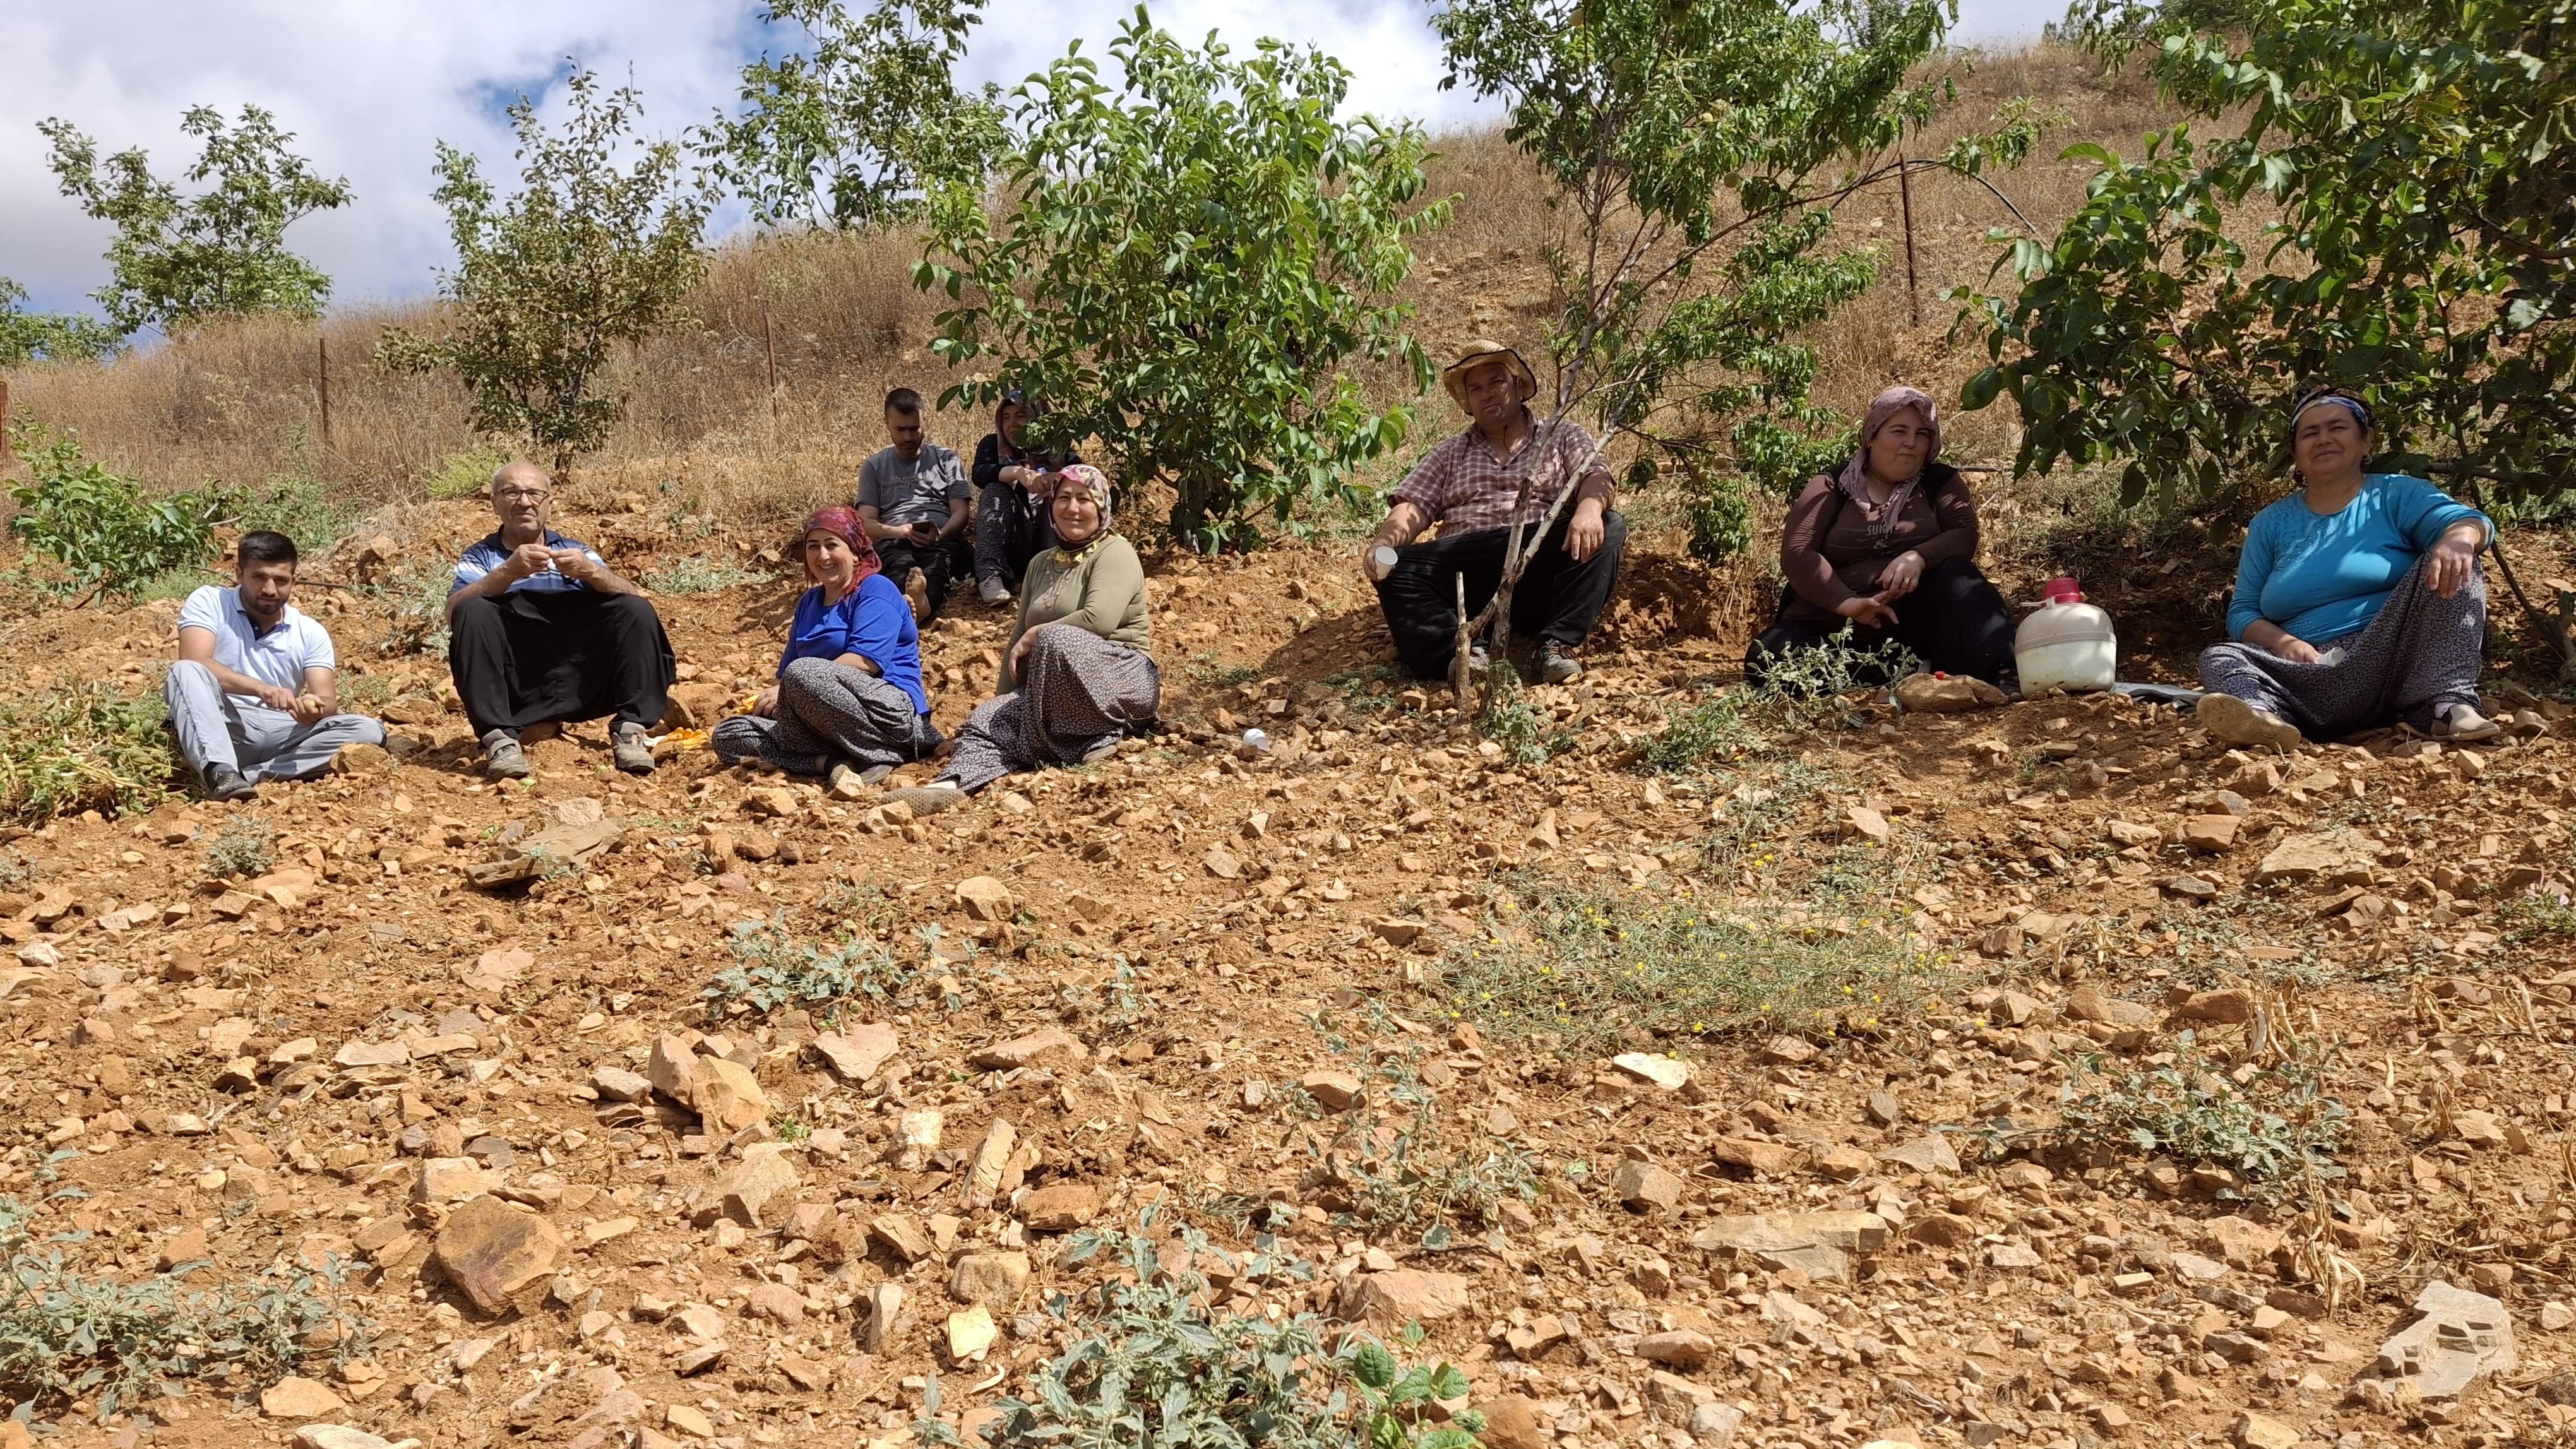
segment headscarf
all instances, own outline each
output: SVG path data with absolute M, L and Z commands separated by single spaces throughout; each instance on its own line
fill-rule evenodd
M 1865 413 L 1857 447 L 1836 481 L 1841 490 L 1862 509 L 1872 525 L 1894 526 L 1939 450 L 1940 428 L 1937 405 L 1930 395 L 1912 386 L 1899 385 L 1886 388 L 1872 400 Z M 1919 411 L 1931 436 L 1921 466 L 1912 477 L 1899 481 L 1884 504 L 1873 504 L 1866 483 L 1867 448 L 1885 424 L 1907 409 Z
M 801 554 L 801 541 L 815 531 L 822 531 L 842 539 L 856 557 L 851 584 L 853 590 L 868 576 L 882 572 L 882 562 L 855 509 L 844 505 L 829 505 L 813 511 L 799 535 Z M 809 563 L 807 569 L 808 580 L 818 582 Z
M 1089 464 L 1072 463 L 1057 471 L 1056 493 L 1060 496 L 1068 486 L 1077 486 L 1096 502 L 1100 516 L 1099 525 L 1093 535 L 1077 544 L 1064 545 L 1066 553 L 1077 553 L 1111 532 L 1113 512 L 1111 485 L 1099 469 Z
M 2295 405 L 2289 421 L 2289 429 L 2294 438 L 2300 418 L 2308 411 L 2319 405 L 2335 405 L 2347 410 L 2364 432 L 2376 432 L 2372 413 L 2366 404 L 2358 398 L 2338 391 L 2321 390 L 2307 396 Z
M 1014 442 L 1003 427 L 1003 416 L 1012 406 L 1027 407 L 1027 398 L 1022 390 L 1012 389 L 1005 392 L 996 405 L 994 416 L 994 433 L 999 450 L 1015 456 L 1025 454 L 1027 450 Z

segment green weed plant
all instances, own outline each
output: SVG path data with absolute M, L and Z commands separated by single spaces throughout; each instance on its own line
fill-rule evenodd
M 2508 945 L 2521 945 L 2547 941 L 2576 940 L 2576 905 L 2563 896 L 2535 895 L 2517 897 L 2502 903 L 2495 911 L 2495 919 L 2506 927 L 2505 940 Z
M 225 822 L 207 851 L 206 868 L 208 875 L 217 879 L 260 876 L 275 868 L 274 829 L 267 820 L 241 815 Z
M 479 445 L 448 457 L 422 479 L 427 492 L 433 500 L 455 500 L 488 494 L 491 476 L 513 457 L 508 451 L 492 445 Z
M 1458 1245 L 1460 1231 L 1494 1226 L 1505 1200 L 1537 1201 L 1539 1184 L 1536 1166 L 1528 1155 L 1510 1143 L 1487 1143 L 1481 1148 L 1451 1144 L 1440 1122 L 1433 1101 L 1419 1101 L 1410 1122 L 1391 1127 L 1374 1114 L 1363 1115 L 1325 1156 L 1354 1202 L 1345 1219 L 1378 1235 L 1407 1234 L 1434 1252 Z
M 333 1300 L 343 1271 L 336 1259 L 315 1270 L 196 1290 L 183 1289 L 181 1274 L 203 1265 L 187 1264 L 147 1281 L 129 1283 L 82 1275 L 67 1263 L 59 1247 L 37 1253 L 24 1232 L 28 1214 L 16 1200 L 0 1196 L 0 1249 L 8 1252 L 7 1270 L 0 1273 L 0 1396 L 16 1401 L 21 1419 L 90 1399 L 101 1421 L 183 1392 L 185 1380 L 216 1380 L 237 1391 L 274 1382 L 314 1358 L 343 1359 L 363 1352 L 370 1325 L 347 1314 Z
M 1525 768 L 1537 768 L 1580 743 L 1573 732 L 1556 728 L 1553 718 L 1535 707 L 1524 692 L 1517 672 L 1505 661 L 1495 660 L 1485 669 L 1483 701 L 1477 723 L 1479 732 L 1502 747 L 1506 760 Z
M 8 427 L 9 444 L 28 476 L 7 489 L 15 509 L 8 530 L 43 568 L 19 567 L 19 581 L 40 596 L 61 599 L 94 594 L 129 600 L 149 580 L 178 570 L 203 568 L 214 556 L 213 531 L 240 500 L 217 484 L 199 492 L 155 493 L 134 476 L 113 472 L 85 455 L 76 433 L 25 420 Z
M 1149 1211 L 1136 1234 L 1114 1229 L 1076 1234 L 1064 1255 L 1070 1265 L 1109 1254 L 1122 1270 L 1076 1298 L 1057 1298 L 1049 1310 L 1073 1330 L 1066 1349 L 1031 1374 L 1027 1391 L 998 1402 L 999 1418 L 985 1432 L 992 1449 L 1050 1449 L 1063 1445 L 1275 1446 L 1279 1449 L 1473 1449 L 1484 1420 L 1471 1410 L 1434 1425 L 1430 1412 L 1434 1401 L 1458 1399 L 1469 1389 L 1462 1372 L 1448 1363 L 1404 1365 L 1386 1344 L 1306 1312 L 1273 1320 L 1218 1305 L 1206 1279 L 1195 1270 L 1165 1271 Z M 1311 1280 L 1313 1265 L 1260 1253 L 1237 1261 L 1192 1228 L 1177 1236 L 1193 1263 L 1221 1257 L 1254 1282 Z
M 381 645 L 382 652 L 393 655 L 445 653 L 451 636 L 446 608 L 454 581 L 453 566 L 431 559 L 414 559 L 401 564 L 374 591 L 376 598 L 389 604 L 393 626 Z
M 1666 707 L 1666 728 L 1646 741 L 1640 763 L 1657 773 L 1683 773 L 1717 768 L 1778 751 L 1806 736 L 1843 730 L 1851 713 L 1847 695 L 1907 676 L 1923 668 L 1920 660 L 1892 640 L 1875 647 L 1858 646 L 1847 628 L 1822 645 L 1786 650 L 1771 666 L 1766 687 L 1731 686 L 1707 692 L 1691 704 Z
M 1736 917 L 1696 900 L 1640 892 L 1610 893 L 1544 884 L 1515 913 L 1517 930 L 1502 940 L 1479 938 L 1454 945 L 1442 963 L 1439 986 L 1452 1010 L 1506 1036 L 1552 1035 L 1572 1054 L 1622 1050 L 1630 1032 L 1704 1038 L 1750 1032 L 1829 1033 L 1846 1028 L 1871 1029 L 1906 1012 L 1947 978 L 1942 963 L 1898 935 L 1866 927 L 1845 932 L 1807 931 L 1781 924 L 1772 913 Z
M 86 809 L 127 812 L 145 809 L 163 797 L 177 767 L 161 700 L 124 695 L 105 683 L 64 677 L 48 688 L 0 702 L 0 819 L 31 825 Z
M 2226 1072 L 2226 1064 L 2204 1054 L 2191 1032 L 2179 1036 L 2169 1062 L 2130 1067 L 2093 1053 L 2083 1056 L 2061 1090 L 2063 1141 L 2170 1159 L 2185 1167 L 2216 1166 L 2235 1173 L 2255 1196 L 2275 1196 L 2291 1181 L 2341 1174 L 2332 1157 L 2350 1117 L 2347 1108 L 2324 1091 L 2323 1072 L 2314 1060 L 2297 1056 L 2253 1073 L 2241 1083 Z
M 679 595 L 709 593 L 763 580 L 768 576 L 721 561 L 690 555 L 643 574 L 640 580 L 653 593 Z
M 918 974 L 900 965 L 879 943 L 847 937 L 831 948 L 798 941 L 780 921 L 738 923 L 727 946 L 737 963 L 719 973 L 701 994 L 711 1017 L 723 1017 L 738 1001 L 759 1015 L 794 1006 L 828 1018 L 858 1000 L 891 1002 Z

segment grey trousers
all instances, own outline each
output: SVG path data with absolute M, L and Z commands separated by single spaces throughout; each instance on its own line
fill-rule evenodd
M 980 704 L 961 728 L 953 755 L 940 778 L 971 793 L 1006 775 L 1050 764 L 1076 764 L 1100 756 L 1124 738 L 1150 730 L 1158 718 L 1160 682 L 1158 668 L 1149 654 L 1097 637 L 1077 625 L 1039 625 L 1017 689 Z
M 2205 689 L 2230 694 L 2297 726 L 2310 739 L 2329 740 L 2399 721 L 2427 730 L 2440 704 L 2474 704 L 2486 623 L 2486 589 L 2481 568 L 2448 600 L 2426 588 L 2419 558 L 2363 630 L 2328 643 L 2326 649 L 2343 648 L 2345 656 L 2335 664 L 2293 662 L 2246 643 L 2210 646 L 2199 657 L 2199 674 Z
M 780 675 L 775 717 L 733 716 L 722 720 L 710 734 L 709 745 L 727 765 L 755 759 L 797 775 L 825 775 L 834 763 L 848 761 L 862 768 L 899 764 L 918 759 L 934 750 L 942 739 L 903 689 L 859 668 L 819 658 L 793 660 Z
M 165 679 L 165 701 L 182 756 L 201 777 L 210 765 L 235 769 L 253 781 L 303 778 L 325 768 L 343 746 L 354 743 L 382 745 L 387 737 L 383 725 L 371 717 L 349 714 L 330 715 L 309 724 L 298 723 L 292 714 L 227 695 L 204 665 L 185 660 L 172 663 Z

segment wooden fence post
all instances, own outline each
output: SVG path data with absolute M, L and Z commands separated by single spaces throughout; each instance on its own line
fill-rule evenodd
M 327 336 L 318 336 L 317 341 L 318 369 L 317 373 L 320 417 L 321 442 L 326 453 L 333 450 Z
M 1901 151 L 1898 160 L 1900 198 L 1911 325 L 1919 329 L 1922 323 L 1919 300 L 1914 223 L 1910 203 L 1910 166 Z
M 780 409 L 772 316 L 769 301 L 763 297 L 763 325 L 766 380 L 774 426 L 779 422 Z

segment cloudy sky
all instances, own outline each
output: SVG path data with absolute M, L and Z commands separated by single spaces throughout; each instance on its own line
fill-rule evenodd
M 106 231 L 58 193 L 36 122 L 65 116 L 97 140 L 103 153 L 144 144 L 162 175 L 174 175 L 195 155 L 176 129 L 182 111 L 201 102 L 234 114 L 245 101 L 271 109 L 321 171 L 351 181 L 355 205 L 298 223 L 288 241 L 335 277 L 337 303 L 422 295 L 449 258 L 430 173 L 434 141 L 445 139 L 507 166 L 506 103 L 524 91 L 540 93 L 569 57 L 615 75 L 631 67 L 655 132 L 678 131 L 732 98 L 739 65 L 778 37 L 764 35 L 751 0 L 203 0 L 12 0 L 9 83 L 0 87 L 0 275 L 18 280 L 44 310 L 87 309 L 86 294 L 104 283 Z M 1215 29 L 1238 47 L 1265 33 L 1318 43 L 1352 66 L 1357 107 L 1420 116 L 1437 126 L 1474 119 L 1459 96 L 1439 93 L 1437 51 L 1421 0 L 1162 0 L 1155 19 L 1187 37 Z M 1042 67 L 1079 35 L 1096 54 L 1131 8 L 1121 0 L 991 0 L 968 63 L 972 79 L 1010 83 Z M 2064 11 L 2064 0 L 1961 0 L 1960 39 L 1981 44 L 2027 36 Z

